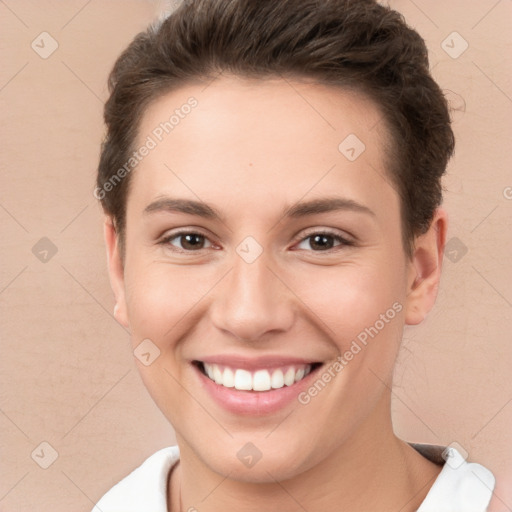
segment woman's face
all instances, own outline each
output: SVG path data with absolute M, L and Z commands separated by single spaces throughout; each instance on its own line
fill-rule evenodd
M 284 480 L 351 450 L 368 450 L 390 431 L 389 404 L 391 375 L 405 322 L 414 324 L 410 293 L 416 270 L 405 256 L 402 246 L 399 197 L 386 175 L 384 160 L 385 129 L 378 109 L 364 97 L 325 86 L 281 80 L 253 82 L 225 76 L 207 85 L 190 85 L 154 101 L 141 120 L 137 145 L 150 147 L 133 172 L 127 206 L 125 271 L 115 274 L 120 256 L 111 248 L 111 275 L 118 303 L 117 318 L 130 329 L 138 367 L 151 396 L 174 427 L 182 450 L 204 467 L 244 481 Z M 172 124 L 163 125 L 175 113 Z

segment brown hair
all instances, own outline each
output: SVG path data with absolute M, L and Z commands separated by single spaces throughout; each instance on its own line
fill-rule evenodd
M 127 200 L 131 175 L 126 166 L 134 149 L 139 123 L 149 103 L 169 91 L 198 80 L 210 81 L 223 71 L 247 78 L 278 78 L 282 76 L 312 78 L 320 83 L 360 91 L 372 99 L 381 110 L 392 141 L 392 147 L 387 159 L 387 171 L 401 199 L 402 232 L 404 249 L 411 257 L 414 236 L 426 232 L 442 199 L 441 178 L 455 146 L 447 102 L 440 88 L 429 74 L 427 48 L 419 34 L 407 26 L 401 14 L 371 0 L 186 0 L 171 15 L 138 34 L 117 60 L 109 77 L 109 96 L 104 112 L 107 133 L 102 146 L 95 193 L 105 212 L 113 218 L 123 257 Z

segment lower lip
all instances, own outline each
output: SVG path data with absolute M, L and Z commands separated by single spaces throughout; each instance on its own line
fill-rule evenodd
M 193 365 L 194 370 L 199 376 L 201 383 L 210 395 L 220 406 L 229 411 L 236 414 L 253 415 L 261 415 L 270 414 L 282 409 L 292 402 L 297 399 L 298 395 L 302 392 L 309 386 L 311 381 L 316 375 L 321 366 L 312 371 L 304 378 L 290 386 L 285 386 L 278 389 L 273 389 L 266 391 L 244 391 L 230 388 L 217 384 L 205 375 L 202 372 L 197 366 Z

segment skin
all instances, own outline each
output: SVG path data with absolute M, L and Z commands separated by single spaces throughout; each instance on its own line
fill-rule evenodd
M 117 320 L 130 329 L 133 347 L 148 337 L 160 349 L 160 356 L 148 367 L 135 360 L 148 391 L 174 428 L 182 457 L 170 477 L 169 510 L 242 511 L 350 510 L 413 511 L 419 506 L 441 470 L 393 434 L 390 409 L 392 372 L 405 325 L 419 324 L 433 307 L 439 282 L 447 224 L 446 211 L 438 208 L 428 232 L 416 238 L 413 256 L 409 260 L 402 247 L 399 196 L 386 176 L 385 151 L 388 135 L 377 106 L 362 95 L 305 81 L 285 80 L 250 81 L 225 74 L 205 88 L 204 84 L 187 85 L 152 102 L 140 123 L 139 143 L 192 95 L 199 103 L 141 162 L 134 172 L 127 204 L 126 257 L 123 267 L 112 219 L 106 217 L 104 230 Z M 356 336 L 398 302 L 403 308 L 307 406 L 296 401 L 276 413 L 252 417 L 236 415 L 221 408 L 201 386 L 190 362 L 206 356 L 227 353 L 252 357 L 263 354 L 296 355 L 328 364 L 344 354 Z M 323 212 L 296 219 L 283 218 L 282 210 L 298 202 L 328 196 L 345 197 L 370 209 L 374 214 L 345 210 Z M 222 221 L 168 210 L 144 216 L 144 208 L 161 195 L 204 201 L 221 212 Z M 337 150 L 339 143 L 352 133 L 365 143 L 366 149 L 353 163 Z M 248 264 L 235 249 L 249 235 L 264 249 L 256 260 Z M 353 242 L 350 246 L 329 238 L 334 247 L 327 251 L 312 242 L 311 235 L 327 229 Z M 249 441 L 258 447 L 263 456 L 251 469 L 242 464 L 235 454 Z M 204 235 L 197 250 L 179 236 L 159 244 L 179 228 Z

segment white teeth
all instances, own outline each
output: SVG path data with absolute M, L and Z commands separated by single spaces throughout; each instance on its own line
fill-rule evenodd
M 223 382 L 223 374 L 218 366 L 214 366 L 213 371 L 213 380 L 218 384 L 224 383 Z
M 231 369 L 226 367 L 223 374 L 223 380 L 222 385 L 226 387 L 234 387 L 235 385 L 235 379 L 233 371 Z
M 284 378 L 282 370 L 278 369 L 272 373 L 271 383 L 271 387 L 275 389 L 276 389 L 280 388 L 284 386 Z
M 271 378 L 269 372 L 266 370 L 259 370 L 254 373 L 253 380 L 252 389 L 256 391 L 266 391 L 271 389 Z
M 284 384 L 288 386 L 291 386 L 295 381 L 295 372 L 292 366 L 286 372 L 284 375 Z
M 295 382 L 299 381 L 300 380 L 304 377 L 305 372 L 302 368 L 298 370 L 295 375 Z
M 242 369 L 238 369 L 235 373 L 234 382 L 234 387 L 239 390 L 252 390 L 252 377 L 250 372 Z
M 311 365 L 290 366 L 283 368 L 277 368 L 272 370 L 264 369 L 258 370 L 252 373 L 244 369 L 234 369 L 213 364 L 203 363 L 205 372 L 209 378 L 219 385 L 230 388 L 247 391 L 267 391 L 271 389 L 278 389 L 286 386 L 290 386 L 307 376 L 311 371 Z

